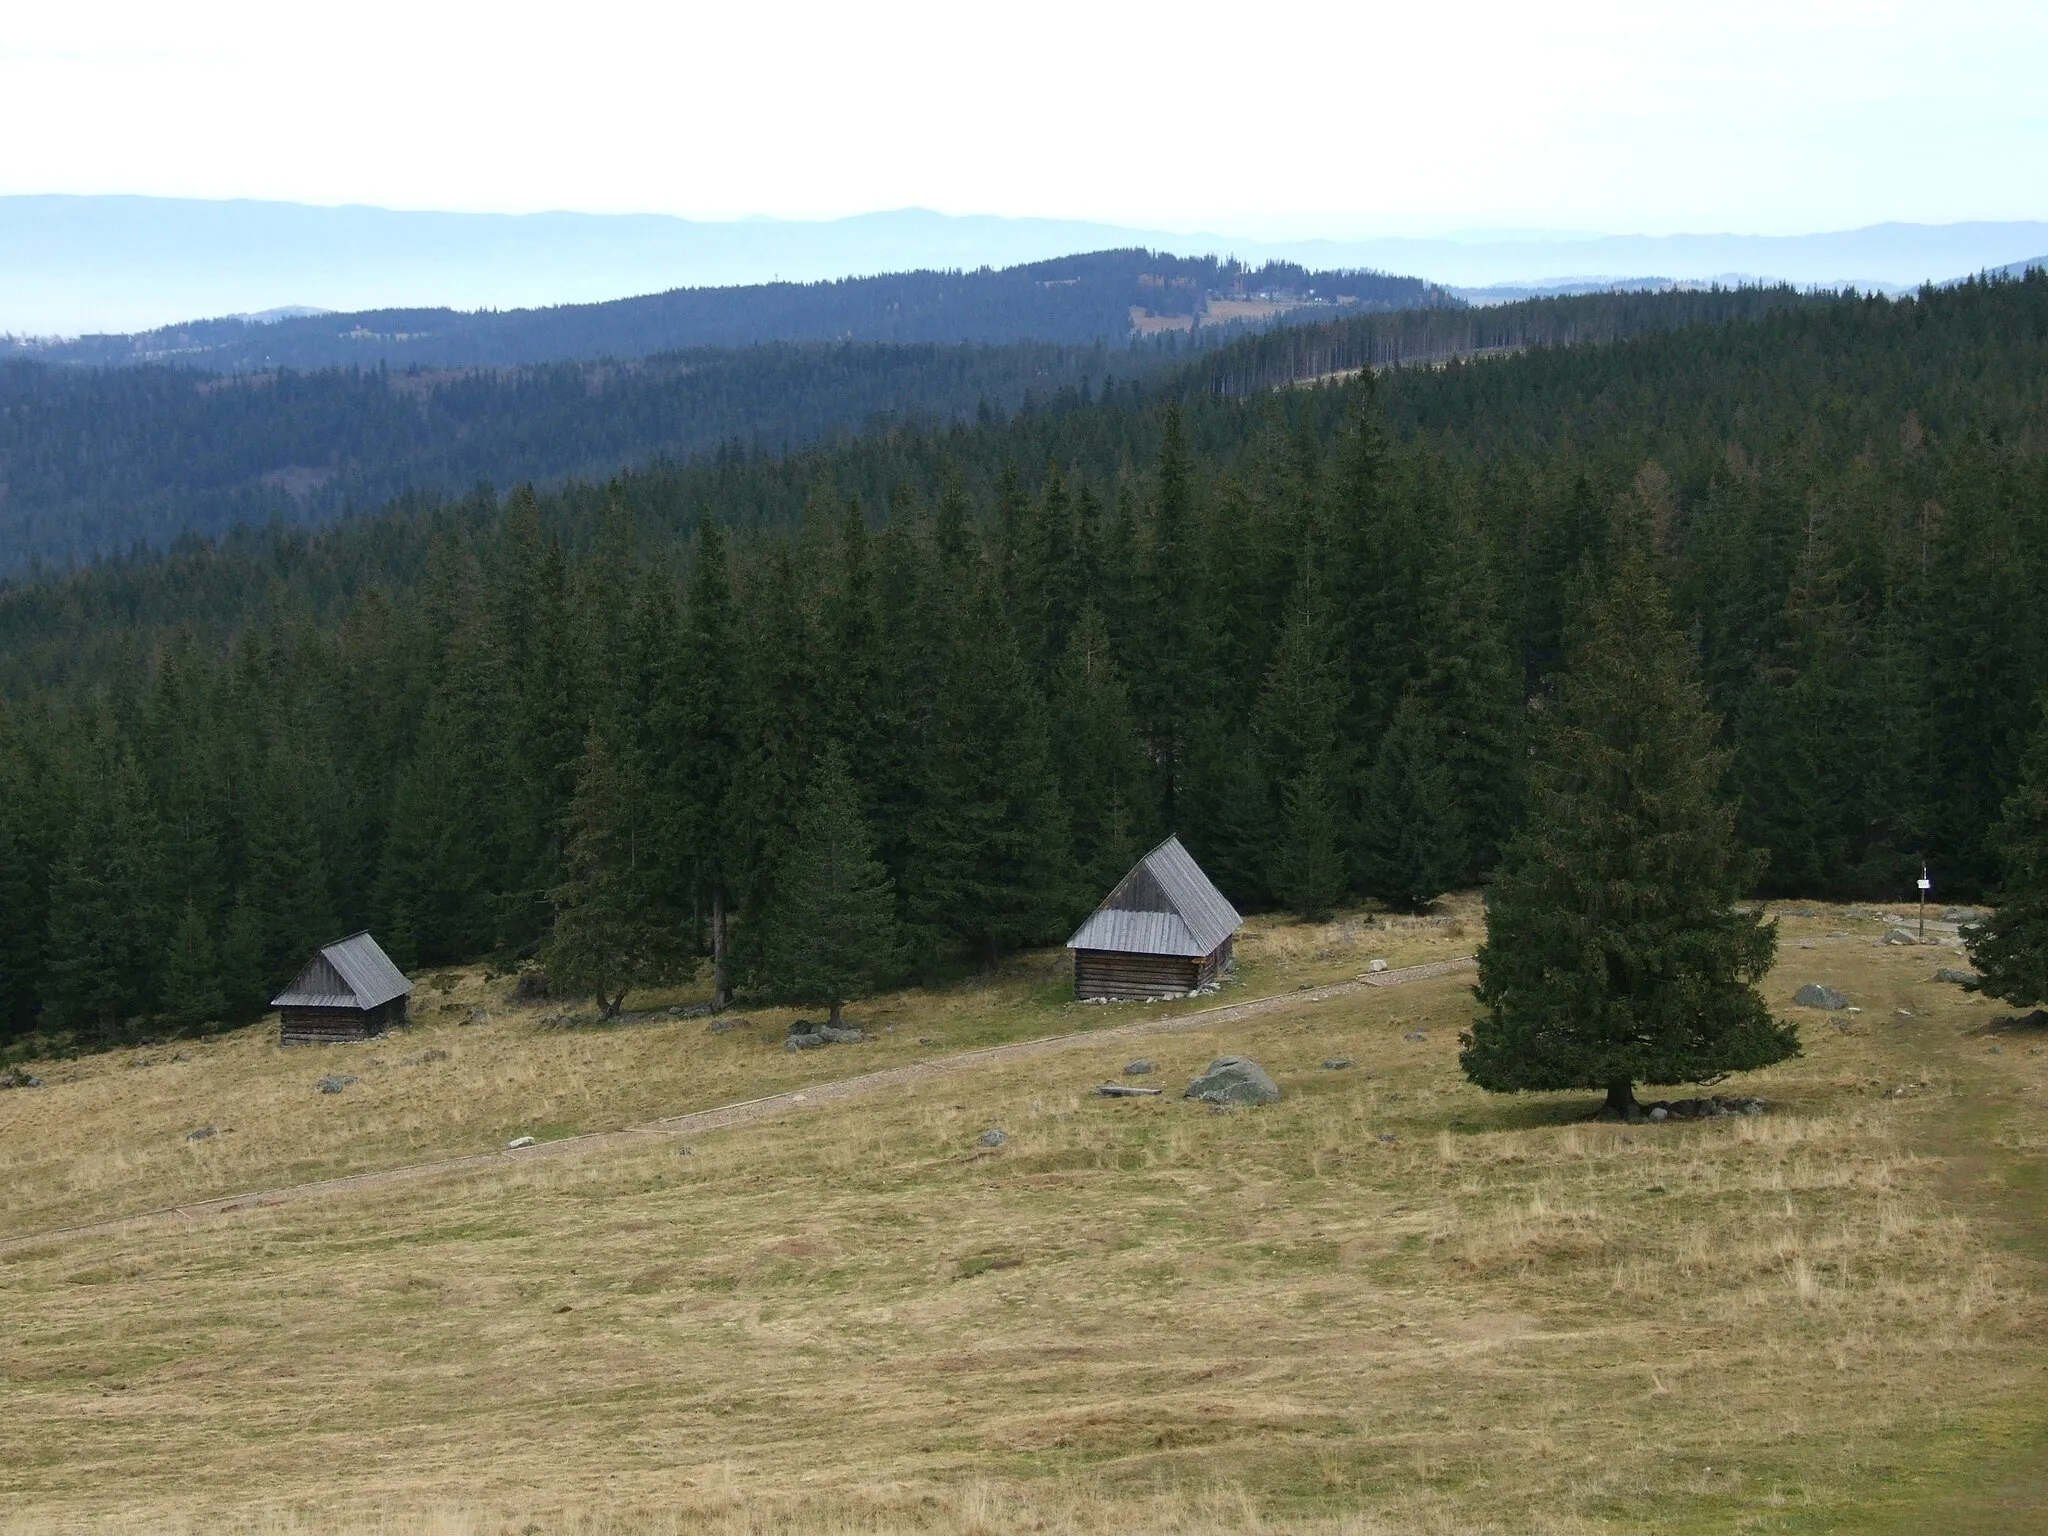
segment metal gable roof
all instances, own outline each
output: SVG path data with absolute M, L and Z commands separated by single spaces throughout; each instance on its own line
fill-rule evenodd
M 272 1000 L 271 1007 L 333 1007 L 371 1009 L 412 992 L 412 983 L 402 974 L 366 930 L 322 947 L 287 990 Z
M 1068 941 L 1068 948 L 1192 957 L 1207 956 L 1242 924 L 1242 917 L 1203 873 L 1176 836 L 1170 836 L 1141 860 Z

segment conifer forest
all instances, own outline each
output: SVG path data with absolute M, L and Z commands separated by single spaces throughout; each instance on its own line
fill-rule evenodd
M 1718 724 L 1739 841 L 1760 851 L 1745 894 L 1906 899 L 1924 864 L 1944 899 L 1980 898 L 2001 881 L 2001 809 L 2023 780 L 2048 678 L 2048 278 L 2039 273 L 1892 298 L 1752 291 L 1543 300 L 1505 341 L 1474 334 L 1469 357 L 1378 368 L 1389 315 L 1257 335 L 1168 368 L 1105 370 L 1048 394 L 923 425 L 900 421 L 790 452 L 732 448 L 563 485 L 406 496 L 324 528 L 246 527 L 0 587 L 0 1031 L 95 1041 L 253 1019 L 317 943 L 369 926 L 402 967 L 490 957 L 588 977 L 598 995 L 709 965 L 738 996 L 840 998 L 833 968 L 800 939 L 831 900 L 860 934 L 861 983 L 966 972 L 1016 948 L 1059 941 L 1149 846 L 1173 830 L 1237 905 L 1317 915 L 1367 896 L 1403 910 L 1488 877 L 1526 810 L 1531 744 L 1594 602 L 1625 564 L 1652 572 Z M 1487 326 L 1484 314 L 1432 310 L 1429 325 Z

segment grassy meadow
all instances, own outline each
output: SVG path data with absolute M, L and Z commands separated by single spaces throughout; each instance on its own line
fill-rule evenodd
M 1088 1092 L 1137 1052 L 1117 1041 L 1020 1063 L 983 1064 L 691 1141 L 666 1138 L 110 1237 L 59 1239 L 0 1254 L 0 1531 L 385 1533 L 1236 1532 L 2030 1531 L 2048 1528 L 2048 1032 L 1996 1026 L 2003 1009 L 1931 979 L 1947 949 L 1880 947 L 1878 923 L 1822 907 L 1786 920 L 1773 1005 L 1810 979 L 1839 986 L 1861 1012 L 1802 1017 L 1805 1056 L 1716 1090 L 1765 1095 L 1769 1113 L 1696 1124 L 1586 1124 L 1598 1095 L 1484 1096 L 1456 1070 L 1470 974 L 1299 1004 L 1143 1043 L 1166 1097 L 1107 1101 Z M 785 1011 L 715 1037 L 701 1020 L 593 1030 L 506 1008 L 503 983 L 464 971 L 423 987 L 418 1030 L 367 1046 L 286 1052 L 255 1036 L 48 1067 L 49 1088 L 0 1095 L 1 1236 L 191 1198 L 615 1125 L 980 1044 L 1145 1017 L 1143 1009 L 1062 1006 L 1059 955 L 1027 956 L 987 983 L 875 1002 L 876 1043 L 796 1055 L 779 1049 Z M 1478 921 L 1468 902 L 1460 926 L 1257 925 L 1232 1000 L 1470 950 Z M 1282 1083 L 1281 1104 L 1220 1114 L 1172 1095 L 1213 1056 L 1250 1054 Z M 339 1096 L 312 1091 L 328 1070 L 364 1078 Z

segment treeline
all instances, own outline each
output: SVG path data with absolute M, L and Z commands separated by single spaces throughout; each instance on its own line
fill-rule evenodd
M 2048 573 L 2048 278 L 1887 299 L 1830 300 L 1618 341 L 1233 398 L 1190 380 L 934 431 L 898 429 L 804 455 L 662 467 L 599 487 L 406 509 L 312 535 L 253 535 L 0 594 L 0 915 L 6 1027 L 107 1031 L 132 1020 L 246 1016 L 316 940 L 368 923 L 407 962 L 538 953 L 564 900 L 563 843 L 596 814 L 578 785 L 605 784 L 607 846 L 626 849 L 634 900 L 684 952 L 711 948 L 714 912 L 729 914 L 734 980 L 770 992 L 782 878 L 827 748 L 836 749 L 887 878 L 909 968 L 930 972 L 1059 935 L 1154 836 L 1173 828 L 1236 901 L 1314 912 L 1354 894 L 1410 905 L 1484 871 L 1519 816 L 1528 727 L 1611 560 L 1613 527 L 1641 528 L 1722 721 L 1745 840 L 1769 850 L 1760 893 L 1901 896 L 1924 862 L 1952 899 L 1980 894 L 1997 871 L 1996 827 L 2048 670 L 2034 599 Z
M 1081 347 L 1122 344 L 1130 337 L 1133 305 L 1161 315 L 1192 315 L 1211 293 L 1278 291 L 1347 301 L 1361 313 L 1461 303 L 1426 280 L 1367 271 L 1312 271 L 1281 261 L 1251 269 L 1233 261 L 1128 249 L 1083 254 L 1001 269 L 902 272 L 821 282 L 690 288 L 597 303 L 512 311 L 387 310 L 294 317 L 258 324 L 235 319 L 200 321 L 132 336 L 92 336 L 51 343 L 15 343 L 45 361 L 110 366 L 163 363 L 224 373 L 341 367 L 502 368 L 550 362 L 637 358 L 675 350 L 785 342 L 853 341 L 910 344 L 1052 342 Z
M 1756 320 L 1778 309 L 1835 304 L 1842 296 L 1778 286 L 1659 293 L 1613 292 L 1529 300 L 1489 307 L 1415 307 L 1399 314 L 1362 314 L 1334 324 L 1282 328 L 1245 340 L 1214 357 L 1196 373 L 1218 394 L 1241 395 L 1371 368 L 1448 362 L 1537 347 L 1569 347 L 1668 329 Z

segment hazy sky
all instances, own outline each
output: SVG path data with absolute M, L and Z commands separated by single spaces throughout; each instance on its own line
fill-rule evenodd
M 412 0 L 64 0 L 8 0 L 0 33 L 0 192 L 121 192 L 512 212 L 548 209 L 817 217 L 917 204 L 956 213 L 1037 214 L 1268 236 L 1433 233 L 1471 227 L 1789 233 L 1896 219 L 1936 221 L 2048 217 L 2048 7 L 2037 0 L 1738 0 L 1675 5 L 1646 0 L 1307 3 L 1287 7 L 1048 0 L 1032 5 L 721 0 L 721 4 Z

